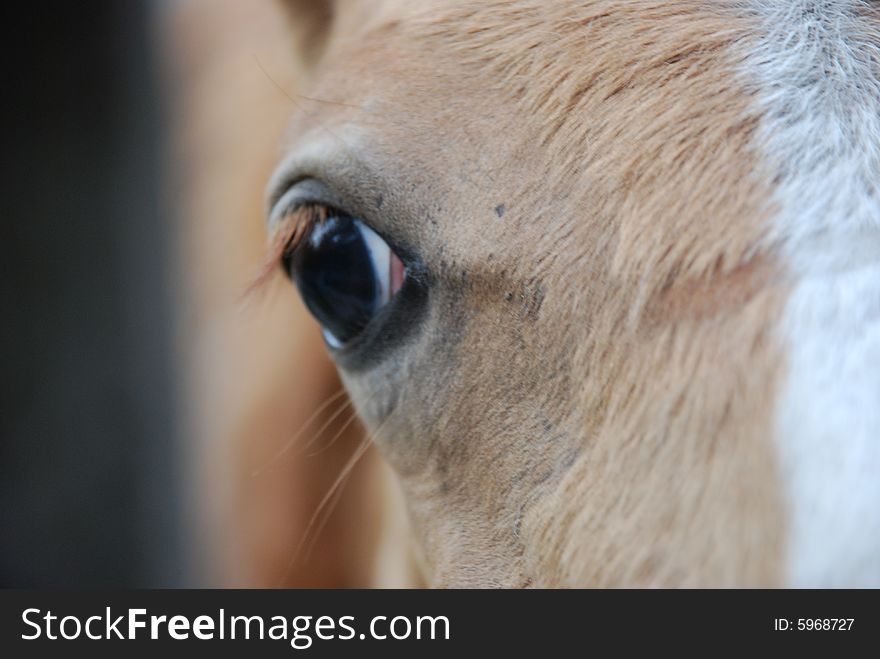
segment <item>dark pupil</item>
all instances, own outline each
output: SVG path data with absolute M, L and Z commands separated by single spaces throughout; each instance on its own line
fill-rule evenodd
M 307 307 L 320 323 L 341 343 L 345 343 L 361 332 L 377 311 L 379 292 L 374 267 L 368 248 L 360 231 L 350 217 L 341 215 L 331 217 L 314 227 L 307 239 L 285 258 L 285 266 L 296 284 Z

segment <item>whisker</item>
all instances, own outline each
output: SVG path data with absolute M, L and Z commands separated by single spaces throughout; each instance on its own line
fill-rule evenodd
M 348 407 L 353 406 L 352 402 L 350 400 L 346 400 L 344 404 L 339 407 L 325 422 L 303 446 L 297 455 L 301 455 L 318 441 L 319 441 L 324 432 L 331 426 Z M 352 412 L 352 416 L 356 416 L 356 413 Z M 350 419 L 346 423 L 346 425 L 350 423 Z M 345 424 L 343 428 L 344 431 Z
M 310 519 L 301 539 L 293 553 L 281 578 L 279 585 L 283 585 L 306 544 L 307 540 L 311 540 L 308 552 L 304 558 L 308 557 L 318 537 L 328 521 L 333 509 L 340 498 L 342 489 L 353 469 L 365 453 L 371 444 L 370 438 L 366 435 L 361 443 L 356 449 L 343 468 L 341 472 L 319 504 Z M 327 505 L 333 499 L 333 504 L 317 528 L 315 535 L 311 535 L 316 522 Z
M 312 453 L 308 454 L 308 457 L 313 457 L 321 453 L 333 445 L 345 431 L 358 417 L 357 413 L 354 409 L 351 414 L 335 434 L 331 440 Z M 303 447 L 302 452 L 304 452 L 313 445 L 320 439 L 320 434 L 317 434 Z
M 304 445 L 300 453 L 301 454 L 307 450 L 319 440 L 324 430 L 327 430 L 333 421 L 339 416 L 340 411 L 329 419 L 315 435 L 315 436 Z M 346 420 L 342 427 L 326 446 L 309 455 L 317 455 L 337 441 L 346 428 L 357 418 L 357 412 L 355 411 L 350 418 Z M 364 404 L 368 403 L 381 392 L 377 389 L 370 393 L 364 400 Z M 353 405 L 350 399 L 348 404 Z
M 256 64 L 261 71 L 272 84 L 299 109 L 306 113 L 304 108 L 297 102 L 297 99 L 302 99 L 318 103 L 334 105 L 359 109 L 364 109 L 361 105 L 347 103 L 312 97 L 301 94 L 296 94 L 296 98 L 291 94 L 269 74 L 265 67 L 261 63 L 258 56 L 254 52 L 253 56 Z
M 342 469 L 339 475 L 315 510 L 286 568 L 279 585 L 283 584 L 300 555 L 304 546 L 308 543 L 308 548 L 303 559 L 307 560 L 340 499 L 345 485 L 353 470 L 373 442 L 373 438 L 377 437 L 384 429 L 387 421 L 381 423 L 372 433 L 366 432 L 361 442 Z M 315 522 L 326 507 L 326 510 L 320 523 L 315 528 Z
M 303 424 L 299 430 L 278 450 L 274 456 L 270 459 L 261 467 L 252 472 L 252 476 L 255 477 L 263 473 L 289 451 L 299 440 L 322 413 L 341 397 L 347 393 L 344 388 L 339 388 L 341 389 L 331 396 L 321 404 Z M 319 436 L 326 428 L 351 402 L 346 400 L 342 406 L 333 414 L 328 422 L 317 431 L 316 436 Z
M 283 88 L 268 72 L 261 62 L 256 53 L 253 53 L 254 60 L 257 66 L 270 82 L 299 109 L 307 114 L 309 113 L 298 103 L 296 99 Z
M 303 538 L 310 538 L 309 545 L 304 556 L 304 560 L 308 560 L 312 551 L 343 493 L 346 485 L 355 467 L 371 445 L 370 437 L 365 435 L 361 442 L 349 460 L 344 466 L 339 476 L 330 489 L 322 504 L 326 509 L 321 517 L 321 520 L 311 533 L 307 527 Z M 322 511 L 320 505 L 315 517 Z
M 379 425 L 372 433 L 365 433 L 362 442 L 355 451 L 350 459 L 343 468 L 340 475 L 331 487 L 321 504 L 316 511 L 315 518 L 320 512 L 320 508 L 325 505 L 327 500 L 331 500 L 320 523 L 311 534 L 311 540 L 303 560 L 308 560 L 311 553 L 341 496 L 345 485 L 354 468 L 374 439 L 384 430 L 387 420 Z M 309 526 L 306 528 L 303 541 L 310 536 Z
M 338 101 L 334 101 L 325 99 L 321 99 L 304 95 L 302 94 L 297 94 L 298 98 L 318 103 L 334 105 L 358 109 L 363 109 L 363 106 L 355 104 L 351 104 Z

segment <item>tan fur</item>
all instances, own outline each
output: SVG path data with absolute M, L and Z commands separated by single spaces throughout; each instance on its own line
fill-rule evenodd
M 311 81 L 293 109 L 284 165 L 318 141 L 323 154 L 299 167 L 352 188 L 373 222 L 418 249 L 433 274 L 429 311 L 417 334 L 370 370 L 341 373 L 361 415 L 401 482 L 429 583 L 438 586 L 776 585 L 781 581 L 784 516 L 771 440 L 771 412 L 785 365 L 769 319 L 777 318 L 789 286 L 765 240 L 769 190 L 754 143 L 756 120 L 735 70 L 751 27 L 718 3 L 658 0 L 555 2 L 532 0 L 427 3 L 338 1 L 319 29 L 326 41 L 309 43 L 305 65 Z M 261 395 L 296 400 L 296 381 L 266 378 Z M 271 348 L 294 351 L 295 338 L 277 336 Z M 294 25 L 302 5 L 289 6 Z
M 783 365 L 766 320 L 777 316 L 786 288 L 770 254 L 759 252 L 769 197 L 753 147 L 755 117 L 732 70 L 747 26 L 702 2 L 500 3 L 441 3 L 428 9 L 389 3 L 362 32 L 331 39 L 316 74 L 315 96 L 362 107 L 329 107 L 297 121 L 301 141 L 318 132 L 363 135 L 342 150 L 376 171 L 400 218 L 388 222 L 430 256 L 442 250 L 447 264 L 440 277 L 453 294 L 438 293 L 436 331 L 450 331 L 447 315 L 463 314 L 452 345 L 421 337 L 387 368 L 345 377 L 366 419 L 399 437 L 376 440 L 400 473 L 435 585 L 563 585 L 778 584 L 784 530 L 770 437 L 775 382 Z M 379 388 L 397 403 L 391 413 L 367 401 Z M 506 211 L 500 221 L 491 210 L 502 203 Z

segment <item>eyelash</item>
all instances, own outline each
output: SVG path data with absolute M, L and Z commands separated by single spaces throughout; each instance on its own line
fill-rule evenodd
M 293 207 L 283 213 L 276 226 L 269 237 L 268 246 L 266 253 L 257 275 L 248 287 L 244 296 L 248 297 L 264 288 L 275 275 L 284 257 L 292 253 L 317 224 L 327 219 L 334 212 L 329 206 L 322 204 L 309 203 Z
M 278 252 L 277 255 L 269 254 L 277 260 L 292 253 L 296 248 L 309 234 L 316 225 L 324 221 L 333 214 L 334 209 L 322 204 L 303 204 L 285 212 L 281 220 L 281 226 L 274 232 L 275 236 L 271 241 L 274 247 L 273 252 Z
M 326 220 L 335 213 L 350 215 L 330 204 L 318 202 L 305 202 L 301 200 L 293 201 L 284 211 L 273 211 L 272 215 L 278 218 L 271 223 L 273 227 L 269 238 L 265 256 L 259 270 L 245 291 L 246 299 L 266 288 L 275 277 L 285 257 L 289 255 L 307 238 L 314 227 Z M 407 278 L 413 282 L 423 285 L 428 283 L 427 272 L 418 261 L 406 258 L 407 250 L 400 250 L 384 236 L 382 236 L 397 256 L 403 260 L 407 268 Z M 287 195 L 280 195 L 280 201 Z

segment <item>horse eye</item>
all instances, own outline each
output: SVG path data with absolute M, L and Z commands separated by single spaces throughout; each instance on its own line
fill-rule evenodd
M 405 276 L 405 270 L 402 262 L 381 237 L 360 221 L 333 210 L 322 220 L 315 224 L 306 238 L 289 253 L 284 256 L 284 266 L 287 273 L 297 286 L 306 306 L 322 326 L 325 338 L 332 348 L 340 348 L 359 335 L 380 310 L 386 305 L 402 286 Z

